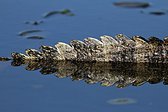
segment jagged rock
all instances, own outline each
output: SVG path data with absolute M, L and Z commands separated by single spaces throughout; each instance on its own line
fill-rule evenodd
M 159 39 L 155 37 L 151 37 L 147 40 L 144 38 L 140 36 L 135 36 L 131 39 L 126 36 L 122 34 L 118 34 L 114 38 L 110 36 L 105 35 L 100 37 L 100 40 L 93 38 L 89 37 L 84 39 L 84 42 L 78 40 L 74 40 L 70 42 L 70 45 L 67 44 L 62 42 L 58 42 L 54 47 L 50 46 L 46 46 L 42 45 L 40 48 L 41 52 L 33 49 L 26 50 L 26 55 L 19 53 L 13 53 L 11 57 L 15 60 L 19 59 L 24 60 L 40 60 L 38 61 L 45 60 L 53 60 L 57 61 L 62 60 L 81 61 L 85 61 L 108 62 L 122 62 L 143 63 L 168 63 L 168 38 L 166 37 L 162 40 Z

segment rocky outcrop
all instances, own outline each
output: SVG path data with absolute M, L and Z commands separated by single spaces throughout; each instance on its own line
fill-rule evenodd
M 163 41 L 155 37 L 151 37 L 147 40 L 144 38 L 140 36 L 135 36 L 131 39 L 126 36 L 122 34 L 117 34 L 114 38 L 110 36 L 105 35 L 100 37 L 100 40 L 99 40 L 95 38 L 88 37 L 90 38 L 85 38 L 84 41 L 76 40 L 71 41 L 70 44 L 59 42 L 54 46 L 46 46 L 42 45 L 39 51 L 34 49 L 28 49 L 26 50 L 26 54 L 18 53 L 12 53 L 12 56 L 13 60 L 18 60 L 22 61 L 31 60 L 38 61 L 51 60 L 56 61 L 65 60 L 72 61 L 93 62 L 121 62 L 142 63 L 168 63 L 168 37 L 165 37 Z

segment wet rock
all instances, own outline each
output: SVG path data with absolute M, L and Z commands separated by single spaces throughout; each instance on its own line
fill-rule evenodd
M 168 45 L 168 37 L 167 35 L 164 39 L 164 45 Z
M 12 59 L 10 58 L 4 57 L 0 57 L 0 61 L 8 61 Z
M 92 58 L 91 56 L 92 61 L 105 61 L 105 56 L 103 43 L 99 40 L 91 37 L 87 37 L 89 38 L 84 39 L 84 43 L 89 47 L 90 52 L 92 56 Z
M 124 2 L 115 2 L 112 4 L 119 7 L 132 8 L 146 8 L 150 6 L 150 4 L 146 2 L 135 2 L 131 1 L 133 2 L 126 1 Z
M 49 46 L 45 46 L 43 44 L 40 48 L 40 49 L 42 52 L 46 60 L 47 59 L 50 58 L 48 59 L 59 60 L 64 60 L 65 59 L 60 53 L 56 47 Z
M 29 57 L 24 54 L 15 52 L 11 53 L 11 56 L 13 60 L 16 60 L 21 61 L 22 60 L 23 61 L 29 58 Z
M 148 40 L 150 41 L 148 43 L 153 45 L 156 46 L 161 46 L 163 43 L 164 42 L 160 39 L 156 37 L 152 37 L 154 36 L 150 37 L 149 38 Z
M 88 46 L 83 42 L 79 40 L 74 40 L 70 42 L 70 45 L 74 47 L 74 48 L 77 52 L 77 60 L 80 61 L 86 60 L 89 61 L 91 60 L 91 53 Z
M 42 53 L 34 49 L 28 49 L 25 51 L 28 56 L 31 57 L 39 57 L 39 59 L 42 59 L 43 57 L 42 58 L 43 54 Z
M 73 60 L 77 58 L 77 53 L 74 48 L 67 44 L 62 42 L 58 42 L 55 46 L 58 50 L 61 55 L 67 60 Z

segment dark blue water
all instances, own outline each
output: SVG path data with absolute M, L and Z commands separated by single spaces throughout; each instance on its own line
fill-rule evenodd
M 53 45 L 59 41 L 68 42 L 73 39 L 83 40 L 84 38 L 89 36 L 98 38 L 100 36 L 105 34 L 113 36 L 120 33 L 130 36 L 139 35 L 146 37 L 152 36 L 156 36 L 162 39 L 164 37 L 168 35 L 168 15 L 157 16 L 155 15 L 149 15 L 148 12 L 158 10 L 168 10 L 168 1 L 148 0 L 152 5 L 152 6 L 146 9 L 129 9 L 112 6 L 113 0 L 108 0 L 104 1 L 100 0 L 75 0 L 71 1 L 63 0 L 54 0 L 50 1 L 46 0 L 40 1 L 42 0 L 0 0 L 0 56 L 10 56 L 10 53 L 14 51 L 22 52 L 28 48 L 37 48 L 41 45 Z M 62 112 L 91 112 L 93 111 L 100 112 L 104 111 L 109 112 L 113 111 L 118 112 L 128 111 L 131 112 L 145 112 L 149 111 L 158 112 L 165 112 L 167 109 L 168 103 L 167 105 L 168 91 L 167 86 L 163 86 L 161 83 L 153 85 L 148 84 L 138 87 L 131 86 L 121 89 L 114 87 L 103 87 L 98 84 L 89 85 L 81 81 L 73 81 L 69 78 L 60 79 L 52 75 L 42 75 L 37 71 L 30 72 L 25 70 L 24 67 L 14 67 L 10 66 L 10 62 L 0 62 L 0 112 L 57 112 L 55 111 Z M 36 34 L 45 36 L 45 39 L 39 40 L 26 39 L 25 37 L 18 36 L 18 32 L 31 29 L 39 29 L 44 31 Z M 42 18 L 44 13 L 54 10 L 61 10 L 64 9 L 69 9 L 76 15 L 71 17 L 63 15 L 55 15 L 45 19 Z M 113 105 L 108 103 L 109 100 L 117 98 L 130 98 L 136 100 L 136 103 L 127 105 Z M 45 22 L 36 26 L 23 23 L 30 20 L 42 20 Z M 145 13 L 141 13 L 142 10 Z

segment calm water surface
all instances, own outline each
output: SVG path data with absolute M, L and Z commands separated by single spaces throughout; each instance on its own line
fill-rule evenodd
M 164 10 L 168 10 L 168 1 L 148 0 L 152 5 L 151 7 L 144 9 L 127 9 L 113 6 L 112 3 L 116 0 L 108 0 L 104 1 L 100 0 L 75 0 L 71 1 L 63 0 L 51 0 L 53 1 L 43 0 L 0 0 L 0 39 L 1 37 L 0 46 L 0 56 L 10 56 L 10 53 L 14 51 L 22 52 L 28 48 L 37 48 L 41 45 L 53 45 L 59 41 L 68 42 L 73 39 L 83 40 L 84 38 L 89 36 L 98 38 L 100 36 L 105 34 L 113 36 L 120 33 L 130 36 L 137 35 L 141 35 L 145 37 L 156 36 L 162 38 L 168 35 L 168 15 L 158 16 L 147 14 L 151 11 Z M 101 112 L 105 111 L 108 112 L 114 111 L 115 112 L 145 112 L 149 111 L 156 112 L 164 112 L 167 110 L 168 88 L 161 83 L 152 85 L 148 84 L 138 87 L 131 86 L 121 89 L 114 87 L 103 87 L 98 84 L 89 85 L 82 81 L 73 81 L 69 78 L 60 79 L 52 75 L 42 75 L 37 71 L 30 72 L 25 70 L 24 67 L 12 67 L 9 62 L 0 62 L 0 112 L 57 112 L 94 112 L 92 111 Z M 18 32 L 31 29 L 39 29 L 44 31 L 35 34 L 45 36 L 45 39 L 39 40 L 26 39 L 25 37 L 18 36 Z M 71 17 L 63 15 L 55 15 L 45 19 L 42 18 L 44 13 L 54 10 L 61 10 L 64 9 L 69 9 L 76 15 Z M 124 98 L 133 99 L 137 102 L 126 105 L 120 105 L 110 104 L 109 101 L 118 98 Z M 23 23 L 30 20 L 42 20 L 45 22 L 36 26 Z

